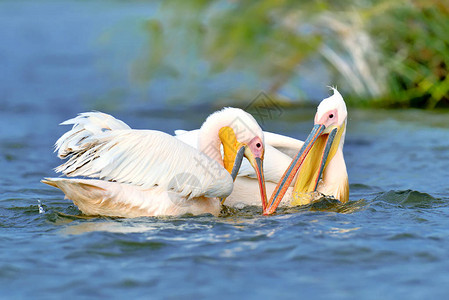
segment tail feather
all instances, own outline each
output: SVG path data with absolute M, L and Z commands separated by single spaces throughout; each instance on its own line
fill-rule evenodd
M 41 182 L 56 188 L 58 188 L 58 185 L 56 184 L 57 183 L 48 178 L 44 178 L 46 179 L 41 180 Z

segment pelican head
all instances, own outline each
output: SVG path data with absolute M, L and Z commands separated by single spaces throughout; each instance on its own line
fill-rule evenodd
M 347 120 L 347 110 L 346 105 L 340 93 L 334 88 L 331 88 L 335 93 L 331 96 L 322 100 L 318 106 L 314 121 L 314 125 L 323 125 L 325 128 L 322 134 L 329 134 L 333 129 L 338 128 L 336 129 L 344 128 Z
M 348 201 L 349 195 L 349 188 L 346 167 L 343 156 L 343 148 L 346 130 L 347 116 L 347 111 L 345 103 L 339 92 L 333 88 L 334 94 L 323 100 L 319 105 L 315 116 L 314 129 L 318 132 L 323 131 L 319 135 L 302 165 L 294 189 L 293 204 L 303 204 L 302 200 L 304 196 L 314 191 L 318 191 L 326 195 L 334 197 L 344 203 Z
M 254 169 L 257 175 L 263 207 L 265 208 L 266 204 L 266 196 L 265 183 L 263 171 L 264 145 L 264 138 L 262 130 L 253 116 L 241 109 L 235 108 L 225 108 L 214 113 L 208 117 L 201 127 L 199 136 L 198 145 L 200 150 L 223 165 L 226 170 L 228 170 L 234 181 L 240 168 L 243 157 L 246 157 Z M 221 146 L 223 149 L 223 158 L 220 150 Z
M 281 179 L 270 200 L 270 205 L 264 213 L 267 214 L 273 213 L 279 204 L 288 187 L 299 169 L 299 173 L 294 186 L 291 204 L 296 205 L 309 203 L 311 198 L 311 192 L 318 191 L 328 196 L 332 196 L 344 203 L 348 201 L 349 195 L 349 188 L 346 167 L 343 156 L 343 147 L 346 129 L 347 115 L 346 105 L 340 93 L 334 88 L 332 88 L 334 94 L 320 102 L 315 115 L 314 126 L 303 146 L 286 171 Z

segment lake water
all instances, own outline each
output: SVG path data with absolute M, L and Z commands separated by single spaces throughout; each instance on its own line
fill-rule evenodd
M 3 36 L 0 45 L 0 64 L 6 72 L 0 74 L 0 299 L 120 298 L 209 298 L 374 299 L 446 299 L 449 291 L 449 135 L 448 112 L 361 110 L 350 109 L 344 153 L 347 163 L 351 191 L 349 204 L 342 205 L 326 200 L 309 207 L 281 209 L 277 215 L 266 217 L 255 207 L 227 211 L 220 218 L 207 215 L 158 218 L 119 219 L 85 217 L 57 190 L 39 182 L 42 178 L 55 175 L 52 169 L 60 163 L 53 151 L 53 143 L 67 128 L 56 125 L 82 111 L 100 109 L 113 114 L 135 128 L 149 128 L 171 132 L 178 128 L 197 129 L 213 109 L 209 106 L 188 106 L 179 118 L 179 108 L 154 101 L 140 101 L 137 93 L 124 93 L 129 87 L 114 88 L 123 78 L 101 76 L 112 73 L 94 65 L 109 55 L 101 46 L 86 46 L 108 26 L 127 18 L 143 15 L 139 1 L 119 13 L 123 5 L 102 12 L 101 22 L 83 16 L 95 15 L 103 6 L 97 3 L 67 2 L 69 9 L 63 11 L 56 1 L 40 6 L 28 1 L 25 6 L 6 1 L 0 3 L 0 29 Z M 304 139 L 311 129 L 314 111 L 310 109 L 284 110 L 264 122 L 264 129 Z M 55 28 L 65 18 L 78 20 Z M 80 33 L 79 25 L 88 22 L 88 27 Z M 32 15 L 41 20 L 34 25 Z

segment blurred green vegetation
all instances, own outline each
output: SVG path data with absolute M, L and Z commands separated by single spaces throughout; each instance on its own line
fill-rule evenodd
M 159 18 L 148 20 L 145 27 L 149 38 L 148 51 L 135 67 L 135 74 L 142 82 L 147 82 L 158 76 L 177 77 L 184 73 L 195 74 L 192 69 L 210 74 L 218 74 L 237 70 L 256 74 L 266 92 L 277 100 L 284 88 L 308 76 L 308 71 L 312 68 L 327 78 L 327 82 L 315 82 L 317 86 L 329 84 L 337 85 L 352 105 L 366 106 L 435 108 L 449 106 L 449 79 L 447 75 L 449 63 L 449 1 L 445 0 L 343 0 L 300 1 L 294 0 L 249 0 L 245 1 L 217 0 L 194 0 L 190 1 L 172 0 L 161 3 Z M 207 67 L 202 68 L 192 65 L 202 61 L 206 62 Z M 187 54 L 187 58 L 182 61 L 172 59 Z M 189 57 L 200 57 L 196 62 L 189 61 Z

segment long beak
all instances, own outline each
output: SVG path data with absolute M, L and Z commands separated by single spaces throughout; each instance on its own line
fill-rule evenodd
M 300 150 L 291 163 L 281 178 L 272 195 L 269 202 L 269 205 L 266 210 L 264 208 L 264 215 L 268 215 L 274 213 L 276 209 L 280 203 L 297 173 L 301 165 L 318 138 L 322 134 L 325 129 L 325 126 L 320 124 L 316 124 L 307 138 Z M 325 161 L 321 163 L 324 170 Z M 327 160 L 327 154 L 326 157 Z
M 262 162 L 263 160 L 263 152 L 262 141 L 257 136 L 247 144 L 241 143 L 237 140 L 234 130 L 229 127 L 222 127 L 219 132 L 219 137 L 223 146 L 223 162 L 225 169 L 229 171 L 234 182 L 236 178 L 242 162 L 243 156 L 247 157 L 255 171 L 258 179 L 259 185 L 263 208 L 265 209 L 267 204 L 267 199 L 265 185 Z M 221 203 L 223 204 L 226 198 L 221 198 Z
M 333 128 L 329 135 L 327 139 L 325 148 L 322 157 L 320 165 L 320 167 L 318 175 L 315 180 L 315 184 L 313 192 L 314 191 L 316 191 L 324 170 L 324 168 L 328 159 L 330 151 L 337 133 L 337 128 Z
M 245 151 L 245 155 L 254 169 L 255 170 L 259 186 L 260 193 L 262 204 L 263 210 L 264 212 L 267 206 L 267 197 L 265 183 L 263 168 L 263 160 L 261 156 L 253 153 L 249 147 L 247 147 Z
M 327 128 L 318 138 L 300 167 L 295 184 L 294 184 L 291 202 L 290 205 L 301 205 L 310 203 L 311 197 L 311 193 L 317 190 L 320 180 L 324 176 L 327 165 L 335 155 L 337 151 L 344 131 L 344 127 L 334 125 Z
M 238 148 L 232 150 L 231 154 L 229 148 L 224 145 L 224 154 L 225 158 L 224 163 L 225 167 L 230 173 L 233 180 L 234 181 L 235 181 L 242 163 L 243 157 L 245 154 L 245 149 L 246 149 L 245 145 L 239 143 L 235 146 Z M 220 201 L 222 205 L 226 199 L 227 198 L 221 198 Z
M 240 146 L 240 147 L 237 151 L 237 152 L 234 163 L 232 168 L 231 175 L 232 178 L 234 182 L 236 178 L 242 163 L 243 157 L 245 153 L 245 146 Z

